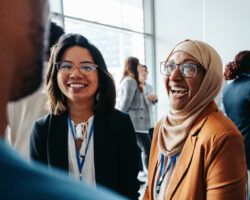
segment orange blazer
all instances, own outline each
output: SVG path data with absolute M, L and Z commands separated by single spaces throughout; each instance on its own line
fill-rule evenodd
M 242 136 L 234 124 L 219 110 L 213 101 L 200 115 L 194 124 L 186 140 L 168 186 L 165 200 L 200 200 L 204 199 L 209 200 L 246 200 L 246 188 L 247 172 L 243 140 Z M 153 200 L 153 188 L 156 170 L 158 165 L 159 151 L 157 142 L 161 120 L 157 125 L 154 132 L 154 136 L 151 147 L 150 157 L 148 171 L 148 186 L 144 195 L 144 200 Z

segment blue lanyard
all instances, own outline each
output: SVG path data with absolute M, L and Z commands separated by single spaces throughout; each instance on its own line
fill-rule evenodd
M 169 163 L 166 168 L 165 173 L 164 170 L 164 161 L 165 159 L 163 154 L 161 154 L 160 165 L 160 177 L 157 182 L 156 189 L 157 194 L 159 194 L 162 183 L 166 174 L 169 170 L 172 165 L 175 165 L 177 157 L 180 154 L 178 153 L 174 155 L 171 158 Z
M 73 124 L 72 124 L 70 116 L 68 114 L 68 122 L 71 132 L 72 135 L 74 139 L 75 147 L 76 156 L 77 162 L 79 173 L 79 174 L 82 174 L 81 173 L 85 160 L 88 149 L 89 144 L 92 136 L 93 134 L 93 127 L 94 121 L 93 121 L 91 126 L 89 135 L 87 143 L 85 150 L 85 153 L 81 160 L 80 157 L 79 151 L 77 147 L 75 133 L 75 131 L 73 127 Z M 80 175 L 80 180 L 81 178 L 82 180 L 82 176 Z

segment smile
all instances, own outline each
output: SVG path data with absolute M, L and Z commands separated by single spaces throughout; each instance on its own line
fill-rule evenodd
M 68 87 L 75 88 L 83 88 L 87 86 L 86 84 L 76 83 L 71 83 L 66 85 L 68 85 Z
M 179 87 L 170 87 L 170 90 L 172 94 L 185 94 L 189 91 L 187 89 Z

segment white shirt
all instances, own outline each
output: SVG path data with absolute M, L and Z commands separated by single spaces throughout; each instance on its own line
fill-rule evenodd
M 47 114 L 49 112 L 46 109 L 47 96 L 43 93 L 44 88 L 45 76 L 47 70 L 46 70 L 48 63 L 44 61 L 44 69 L 43 82 L 38 90 L 34 93 L 18 101 L 9 103 L 7 108 L 8 114 L 9 128 L 6 133 L 6 137 L 8 141 L 14 149 L 24 157 L 24 158 L 29 159 L 29 144 L 31 131 L 34 121 Z
M 77 160 L 76 155 L 76 147 L 75 142 L 69 126 L 68 131 L 68 139 L 69 137 L 68 144 L 68 153 L 69 159 L 68 157 L 69 163 L 69 171 L 71 176 L 76 178 L 76 179 L 80 180 L 80 175 L 84 181 L 93 185 L 96 185 L 95 175 L 94 156 L 94 133 L 93 133 L 89 143 L 88 149 L 86 155 L 84 164 L 81 173 L 79 172 Z M 88 120 L 87 140 L 89 139 L 90 131 L 92 124 L 93 124 L 94 116 L 91 116 Z M 72 123 L 75 125 L 77 124 Z

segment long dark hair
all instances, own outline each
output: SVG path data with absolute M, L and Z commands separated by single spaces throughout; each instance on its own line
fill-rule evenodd
M 46 50 L 46 54 L 47 58 L 45 59 L 49 60 L 51 52 L 51 47 L 52 49 L 53 45 L 55 45 L 59 38 L 65 33 L 63 28 L 62 27 L 57 25 L 56 23 L 52 22 L 50 22 L 50 26 L 49 37 L 48 46 Z
M 135 57 L 128 57 L 125 61 L 123 72 L 122 78 L 121 81 L 127 76 L 129 76 L 131 73 L 133 76 L 133 77 L 135 80 L 137 84 L 139 90 L 142 91 L 142 88 L 140 87 L 139 76 L 137 68 L 140 63 L 139 64 L 139 59 Z
M 94 103 L 94 112 L 98 111 L 103 112 L 114 110 L 116 94 L 114 81 L 111 74 L 108 71 L 103 57 L 100 51 L 83 36 L 79 34 L 68 34 L 61 37 L 56 45 L 53 47 L 51 56 L 49 62 L 48 71 L 46 79 L 46 90 L 48 97 L 48 103 L 49 109 L 53 114 L 58 115 L 64 113 L 67 109 L 67 104 L 65 100 L 65 96 L 63 94 L 60 90 L 57 81 L 57 75 L 58 71 L 56 67 L 56 62 L 57 64 L 61 60 L 64 53 L 67 49 L 74 46 L 78 46 L 87 49 L 93 58 L 94 61 L 97 66 L 99 76 L 98 77 L 99 86 L 97 92 L 99 97 Z
M 238 53 L 235 57 L 234 61 L 233 62 L 229 62 L 226 66 L 224 74 L 224 78 L 227 80 L 230 80 L 237 79 L 241 73 L 249 73 L 250 71 L 250 51 L 249 51 L 245 50 L 247 51 L 242 51 Z

